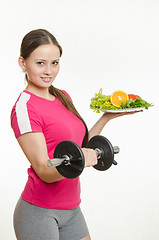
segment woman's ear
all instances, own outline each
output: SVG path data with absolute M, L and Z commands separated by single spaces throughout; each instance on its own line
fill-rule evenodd
M 20 56 L 18 59 L 19 66 L 20 66 L 23 72 L 26 72 L 25 62 L 24 58 Z

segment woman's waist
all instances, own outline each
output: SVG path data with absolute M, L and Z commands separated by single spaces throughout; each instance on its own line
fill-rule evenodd
M 48 205 L 54 205 L 58 203 L 58 205 L 78 205 L 76 204 L 80 202 L 80 193 L 81 191 L 80 186 L 80 182 L 79 177 L 74 179 L 66 179 L 66 178 L 56 182 L 50 183 L 46 183 L 41 180 L 38 177 L 32 167 L 28 169 L 28 180 L 25 187 L 23 192 L 22 195 L 23 198 L 30 200 L 31 203 L 35 202 Z

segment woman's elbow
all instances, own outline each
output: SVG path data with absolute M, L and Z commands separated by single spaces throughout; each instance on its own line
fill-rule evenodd
M 45 165 L 43 164 L 42 164 L 39 166 L 35 169 L 34 169 L 36 173 L 40 179 L 41 180 L 46 183 L 51 183 L 59 181 L 65 178 L 57 171 L 56 167 L 49 168 L 46 163 Z

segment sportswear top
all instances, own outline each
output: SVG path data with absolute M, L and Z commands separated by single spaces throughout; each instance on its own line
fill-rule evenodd
M 46 99 L 33 94 L 31 92 L 24 90 L 20 95 L 12 109 L 11 116 L 11 124 L 16 138 L 25 133 L 32 132 L 39 132 L 43 133 L 46 141 L 47 149 L 49 158 L 52 159 L 54 151 L 58 143 L 65 140 L 69 140 L 74 142 L 81 147 L 85 133 L 85 127 L 82 121 L 70 111 L 61 103 L 57 97 L 52 101 Z M 28 169 L 28 179 L 25 187 L 22 193 L 21 197 L 26 201 L 30 203 L 44 208 L 61 209 L 69 209 L 78 207 L 81 201 L 80 196 L 80 182 L 79 177 L 72 179 L 67 179 L 65 178 L 59 181 L 51 183 L 46 183 L 41 180 L 36 174 L 33 168 L 31 166 Z M 69 96 L 64 90 L 63 92 Z

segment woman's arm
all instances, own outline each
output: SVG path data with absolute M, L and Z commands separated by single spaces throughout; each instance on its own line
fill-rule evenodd
M 47 148 L 45 138 L 43 134 L 41 133 L 27 133 L 22 135 L 17 139 L 24 153 L 31 164 L 31 165 L 40 179 L 45 182 L 49 183 L 61 180 L 62 179 L 64 179 L 64 177 L 59 173 L 55 167 L 51 168 L 47 167 L 47 161 L 49 158 L 47 151 Z
M 104 113 L 101 118 L 97 121 L 91 129 L 90 128 L 88 140 L 90 140 L 93 136 L 98 135 L 100 134 L 104 127 L 107 123 L 109 121 L 112 119 L 122 116 L 127 115 L 133 114 L 138 112 L 135 111 L 133 112 L 126 113 L 128 112 L 120 113 Z
M 58 181 L 64 179 L 64 177 L 57 171 L 56 167 L 49 168 L 47 165 L 47 162 L 49 158 L 47 151 L 47 148 L 45 138 L 43 134 L 38 132 L 39 133 L 27 133 L 22 135 L 17 139 L 23 151 L 30 163 L 36 173 L 41 180 L 47 183 L 50 183 Z M 94 150 L 90 149 L 82 148 L 85 160 L 85 167 L 89 167 L 97 164 L 97 158 Z

